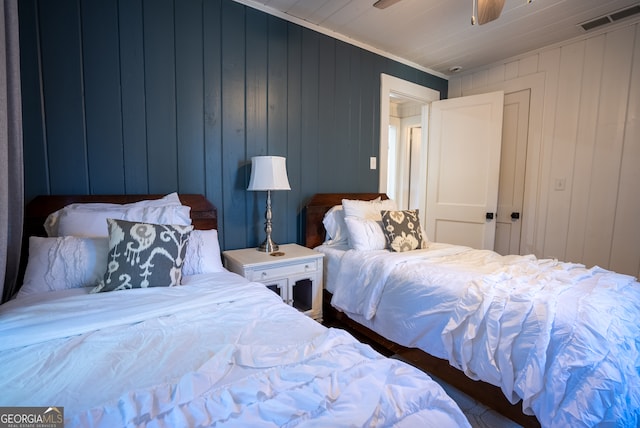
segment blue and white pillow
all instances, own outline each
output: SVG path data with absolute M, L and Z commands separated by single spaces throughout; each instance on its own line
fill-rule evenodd
M 152 224 L 113 219 L 107 219 L 109 234 L 109 248 L 106 271 L 102 280 L 92 291 L 92 293 L 138 288 L 173 286 L 180 285 L 187 246 L 193 226 Z
M 383 233 L 386 237 L 387 247 L 396 252 L 402 252 L 425 248 L 427 241 L 423 234 L 418 215 L 418 210 L 387 210 L 381 211 Z

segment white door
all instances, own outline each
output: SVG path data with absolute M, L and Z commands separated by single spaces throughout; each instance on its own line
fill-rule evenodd
M 504 98 L 504 107 L 500 175 L 495 245 L 495 251 L 503 255 L 520 253 L 520 242 L 522 226 L 526 161 L 528 138 L 530 89 L 506 94 Z
M 429 134 L 426 209 L 426 232 L 430 240 L 485 249 L 494 249 L 499 176 L 504 93 L 500 91 L 491 93 L 432 102 L 431 107 Z

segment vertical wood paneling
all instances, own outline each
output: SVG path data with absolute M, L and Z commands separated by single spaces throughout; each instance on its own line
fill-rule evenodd
M 351 99 L 351 87 L 357 83 L 350 81 L 351 77 L 350 71 L 351 65 L 345 43 L 338 41 L 335 45 L 335 78 L 334 85 L 335 89 L 334 100 L 335 107 L 333 111 L 334 117 L 334 130 L 342 130 L 338 132 L 333 132 L 331 143 L 332 147 L 329 153 L 332 158 L 332 185 L 336 187 L 338 183 L 347 183 L 348 191 L 353 191 L 356 183 L 348 179 L 354 171 L 357 175 L 359 159 L 357 157 L 358 141 L 353 131 L 350 112 L 359 108 L 358 103 Z
M 594 150 L 600 94 L 600 83 L 602 76 L 603 60 L 605 45 L 605 35 L 585 40 L 585 56 L 580 94 L 579 118 L 575 157 L 573 164 L 571 191 L 571 212 L 568 227 L 565 259 L 570 260 L 583 260 L 584 254 L 584 244 L 587 231 L 587 218 L 589 206 L 591 181 L 583 177 L 589 177 L 594 161 Z
M 304 31 L 302 35 L 302 43 L 303 47 L 301 55 L 301 93 L 302 97 L 301 104 L 301 155 L 299 164 L 302 171 L 300 178 L 300 185 L 303 195 L 311 196 L 315 192 L 320 192 L 320 177 L 322 173 L 320 169 L 320 153 L 324 152 L 319 136 L 320 110 L 319 96 L 320 88 L 319 84 L 320 64 L 320 35 L 315 32 Z
M 538 154 L 527 153 L 539 157 L 539 170 L 525 186 L 536 190 L 537 205 L 523 215 L 532 216 L 534 225 L 532 251 L 540 257 L 555 257 L 592 266 L 596 265 L 636 276 L 640 274 L 640 228 L 636 225 L 640 214 L 640 130 L 638 117 L 640 90 L 640 24 L 636 21 L 584 39 L 552 47 L 518 60 L 518 76 L 536 73 L 544 78 L 543 88 L 531 96 L 543 98 L 542 107 L 533 112 L 544 119 L 534 123 L 533 135 L 541 135 L 541 146 Z M 475 81 L 474 76 L 484 70 L 473 71 L 453 79 L 449 83 L 452 95 L 461 96 Z M 490 85 L 492 91 L 501 86 L 512 87 L 519 79 L 511 72 L 506 72 L 504 82 Z M 567 179 L 565 191 L 554 190 L 554 178 Z M 507 70 L 515 61 L 504 60 Z
M 635 25 L 634 51 L 632 55 L 633 61 L 628 89 L 629 99 L 626 115 L 626 123 L 619 179 L 619 188 L 615 214 L 613 238 L 610 259 L 610 268 L 617 271 L 624 272 L 640 277 L 640 229 L 637 225 L 640 214 L 640 192 L 638 186 L 640 182 L 640 25 Z
M 538 68 L 538 56 L 539 55 L 535 54 L 524 58 L 518 61 L 518 76 L 522 77 L 531 74 L 536 73 Z
M 124 163 L 122 133 L 122 103 L 120 95 L 120 73 L 117 2 L 93 2 L 89 1 L 82 4 L 82 22 L 83 40 L 82 49 L 85 103 L 86 135 L 87 143 L 89 180 L 90 192 L 98 194 L 113 193 L 125 193 L 124 173 Z M 111 174 L 103 174 L 106 169 Z
M 580 42 L 562 48 L 560 60 L 559 79 L 561 83 L 558 88 L 557 104 L 556 109 L 558 116 L 555 125 L 552 148 L 550 172 L 552 186 L 556 179 L 565 180 L 565 190 L 551 190 L 549 197 L 544 254 L 552 254 L 564 260 L 570 209 L 570 205 L 567 201 L 566 195 L 571 193 L 572 180 L 569 173 L 572 169 L 575 152 L 576 136 L 578 128 L 578 117 L 580 102 L 582 68 L 584 57 L 584 43 Z M 547 239 L 550 237 L 555 237 L 561 239 Z
M 146 105 L 147 159 L 149 179 L 149 191 L 153 193 L 161 193 L 166 189 L 178 189 L 176 124 L 175 44 L 173 4 L 172 0 L 145 0 L 143 4 L 144 24 L 145 95 Z
M 488 70 L 488 78 L 487 83 L 490 84 L 498 82 L 501 82 L 505 80 L 505 67 L 503 64 L 499 64 L 499 65 L 492 67 Z
M 335 110 L 339 107 L 336 102 L 335 83 L 336 76 L 335 51 L 335 41 L 327 37 L 321 37 L 319 41 L 319 77 L 318 84 L 319 88 L 318 97 L 319 112 L 318 110 L 319 123 L 323 124 L 318 128 L 318 143 L 319 147 L 318 156 L 319 165 L 324 165 L 326 169 L 322 169 L 318 175 L 319 183 L 318 188 L 320 192 L 327 192 L 331 189 L 339 186 L 339 182 L 334 164 L 340 151 L 340 147 L 336 130 L 336 114 Z
M 633 27 L 628 27 L 607 34 L 603 64 L 603 71 L 595 145 L 594 159 L 597 159 L 589 175 L 591 181 L 590 198 L 587 221 L 588 230 L 585 239 L 584 262 L 589 265 L 602 264 L 609 266 L 613 235 L 613 226 L 615 218 L 625 124 L 632 59 L 634 36 Z
M 23 73 L 25 116 L 25 159 L 34 160 L 25 164 L 27 195 L 46 193 L 167 193 L 175 191 L 204 193 L 218 208 L 221 246 L 229 249 L 256 245 L 263 240 L 265 192 L 246 192 L 252 155 L 286 155 L 292 191 L 274 193 L 274 239 L 278 242 L 302 242 L 300 211 L 309 197 L 318 192 L 377 190 L 378 171 L 368 169 L 369 157 L 378 155 L 380 73 L 385 72 L 445 92 L 447 81 L 229 0 L 104 0 L 99 3 L 88 0 L 64 0 L 58 3 L 27 1 L 21 6 L 22 56 L 31 69 Z M 40 97 L 40 68 L 44 85 Z M 44 42 L 40 50 L 38 32 Z
M 225 235 L 223 244 L 224 248 L 236 248 L 245 247 L 247 240 L 245 232 L 247 222 L 246 213 L 246 169 L 241 167 L 246 165 L 245 131 L 246 127 L 245 118 L 245 20 L 244 7 L 234 2 L 223 2 L 222 7 L 222 80 L 222 156 L 223 212 L 225 223 Z
M 285 21 L 268 15 L 268 96 L 267 123 L 268 155 L 287 156 L 287 70 L 287 25 Z M 275 242 L 280 243 L 295 241 L 287 236 L 287 223 L 294 221 L 293 212 L 290 216 L 286 216 L 287 201 L 290 195 L 290 191 L 272 191 L 273 215 L 273 238 Z M 264 238 L 264 231 L 259 236 L 259 244 Z M 298 183 L 289 183 L 295 187 Z M 291 158 L 287 162 L 291 164 Z
M 142 0 L 118 0 L 119 20 L 120 63 L 122 114 L 122 133 L 124 161 L 124 172 L 125 192 L 130 193 L 149 193 L 147 156 L 146 112 L 145 97 L 143 25 Z
M 511 61 L 506 64 L 505 65 L 505 80 L 513 79 L 519 76 L 519 69 L 520 61 L 515 60 L 517 61 Z
M 543 122 L 546 126 L 547 132 L 542 132 L 541 152 L 539 181 L 536 186 L 541 194 L 535 214 L 538 219 L 535 230 L 534 243 L 534 251 L 536 255 L 544 257 L 556 257 L 544 253 L 546 230 L 546 224 L 549 216 L 554 214 L 548 210 L 548 197 L 552 187 L 553 182 L 551 178 L 551 165 L 553 146 L 553 134 L 552 130 L 555 126 L 557 121 L 556 113 L 557 109 L 556 95 L 559 87 L 558 71 L 561 57 L 561 48 L 556 48 L 549 51 L 545 51 L 540 58 L 540 70 L 546 73 L 544 91 L 544 105 Z
M 24 175 L 25 200 L 30 200 L 37 195 L 50 193 L 49 182 L 46 136 L 45 137 L 44 121 L 41 114 L 42 104 L 41 94 L 42 90 L 40 71 L 40 59 L 38 19 L 36 0 L 18 1 L 20 22 L 19 34 L 21 49 L 20 58 L 23 123 L 23 157 L 26 171 L 28 166 L 29 173 Z
M 363 73 L 361 65 L 361 56 L 358 51 L 352 52 L 349 45 L 343 44 L 344 48 L 344 54 L 349 65 L 348 71 L 349 75 L 347 80 L 349 84 L 347 88 L 349 107 L 345 115 L 348 119 L 349 135 L 344 145 L 351 161 L 351 165 L 347 165 L 344 170 L 348 171 L 352 168 L 356 169 L 357 177 L 362 177 L 368 167 L 368 149 L 363 154 L 363 143 L 361 133 L 361 112 L 362 108 L 361 91 L 362 79 Z M 354 189 L 358 189 L 359 185 L 359 180 L 354 182 Z M 348 174 L 344 179 L 349 179 Z
M 250 176 L 250 159 L 254 156 L 264 155 L 268 153 L 267 138 L 268 124 L 268 110 L 267 93 L 269 85 L 268 69 L 269 61 L 269 38 L 264 36 L 268 33 L 268 16 L 255 10 L 247 10 L 246 19 L 246 75 L 245 79 L 246 93 L 246 159 L 247 163 L 244 175 L 244 181 L 248 184 Z M 264 238 L 264 216 L 266 196 L 263 192 L 247 192 L 247 219 L 246 238 L 250 245 L 254 246 L 260 244 Z
M 365 162 L 365 167 L 363 173 L 359 175 L 359 179 L 356 192 L 365 192 L 371 182 L 378 179 L 378 169 L 372 170 L 368 168 L 368 161 L 371 156 L 379 157 L 378 149 L 379 143 L 380 91 L 381 79 L 380 74 L 375 66 L 376 62 L 374 54 L 361 50 L 360 53 L 361 60 L 360 71 L 360 76 L 356 79 L 359 83 L 360 87 L 360 101 L 361 105 L 360 116 L 360 128 L 361 148 L 358 159 Z
M 81 56 L 82 48 L 80 24 L 80 10 L 78 2 L 70 0 L 56 2 L 39 2 L 39 10 L 44 114 L 46 118 L 47 149 L 50 189 L 52 193 L 71 193 L 84 194 L 89 192 L 87 157 L 85 135 L 82 63 Z
M 304 206 L 302 201 L 307 198 L 303 192 L 301 176 L 303 169 L 301 163 L 294 160 L 302 159 L 302 131 L 301 127 L 302 93 L 302 32 L 301 27 L 288 23 L 287 28 L 287 151 L 288 163 L 287 170 L 292 189 L 287 197 L 286 212 L 297 213 L 295 223 L 291 218 L 287 218 L 286 237 L 294 237 L 299 244 L 304 244 L 302 237 L 304 236 L 301 214 Z
M 219 239 L 220 243 L 224 249 L 225 235 L 224 196 L 222 176 L 223 153 L 222 148 L 222 15 L 221 1 L 204 1 L 203 8 L 203 14 L 204 30 L 203 34 L 204 96 L 204 133 L 205 155 L 205 193 L 207 197 L 218 209 Z
M 178 174 L 178 191 L 185 193 L 204 193 L 204 140 L 203 89 L 204 85 L 203 74 L 203 33 L 202 0 L 181 0 L 180 7 L 175 7 L 175 33 L 176 45 L 175 49 L 176 97 L 176 118 Z

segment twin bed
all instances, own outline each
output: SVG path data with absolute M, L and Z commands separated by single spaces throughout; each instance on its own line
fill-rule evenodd
M 306 205 L 306 245 L 325 254 L 325 319 L 338 318 L 371 340 L 395 353 L 408 355 L 418 364 L 445 378 L 483 401 L 499 393 L 512 405 L 492 402 L 524 425 L 551 427 L 605 426 L 640 427 L 640 285 L 634 278 L 601 269 L 529 256 L 501 256 L 493 252 L 430 242 L 406 252 L 391 251 L 380 236 L 398 235 L 384 218 L 367 218 L 369 214 L 389 209 L 381 194 L 317 194 Z M 376 199 L 370 212 L 360 209 L 363 203 L 357 202 Z M 514 403 L 527 415 L 535 415 L 537 420 L 516 415 Z M 359 226 L 354 229 L 353 217 L 359 217 Z
M 340 329 L 327 328 L 282 302 L 275 292 L 222 268 L 217 237 L 216 209 L 200 195 L 40 197 L 28 205 L 24 227 L 30 243 L 23 287 L 14 299 L 0 306 L 0 385 L 2 406 L 54 406 L 64 412 L 65 426 L 164 426 L 169 427 L 214 426 L 404 426 L 463 427 L 469 424 L 453 400 L 423 372 L 399 360 L 386 358 Z M 137 275 L 155 287 L 135 288 Z M 180 286 L 160 286 L 166 273 L 169 283 L 177 281 Z M 160 272 L 160 260 L 169 260 L 171 266 Z

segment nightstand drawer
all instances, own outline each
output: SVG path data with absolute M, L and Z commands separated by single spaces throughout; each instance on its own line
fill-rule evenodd
M 246 272 L 247 279 L 258 282 L 275 278 L 287 277 L 306 273 L 315 272 L 319 269 L 318 260 L 310 260 L 302 263 L 258 269 L 251 269 Z

